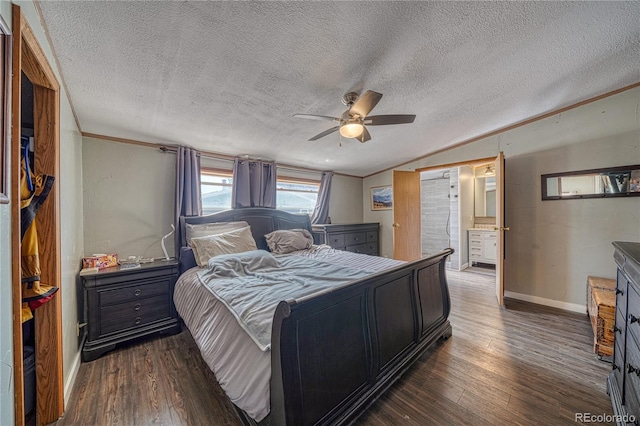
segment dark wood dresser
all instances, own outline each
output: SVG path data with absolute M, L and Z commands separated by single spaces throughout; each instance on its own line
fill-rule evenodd
M 119 267 L 107 268 L 93 274 L 81 276 L 84 293 L 84 304 L 87 332 L 82 351 L 82 361 L 92 361 L 106 352 L 115 348 L 116 344 L 135 338 L 161 332 L 177 334 L 181 329 L 173 300 L 174 286 L 178 276 L 179 263 L 173 259 L 168 261 L 159 261 L 143 264 L 139 267 L 126 269 Z
M 363 223 L 361 224 L 322 224 L 312 225 L 313 236 L 315 244 L 326 244 L 336 249 L 341 250 L 370 255 L 379 255 L 379 223 Z
M 614 256 L 617 266 L 616 299 L 616 312 L 614 332 L 615 337 L 612 370 L 608 378 L 607 389 L 610 396 L 618 425 L 631 424 L 639 425 L 640 415 L 640 243 L 620 242 L 613 242 L 615 250 Z

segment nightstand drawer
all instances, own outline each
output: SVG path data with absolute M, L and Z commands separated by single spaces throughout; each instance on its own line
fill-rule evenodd
M 365 243 L 367 241 L 367 237 L 366 233 L 362 232 L 360 233 L 354 233 L 344 234 L 344 241 L 346 246 Z
M 161 295 L 147 298 L 136 301 L 132 301 L 101 308 L 100 329 L 100 334 L 104 335 L 147 324 L 159 320 L 171 317 L 170 307 L 170 303 L 168 295 Z
M 135 300 L 160 295 L 165 295 L 169 294 L 170 284 L 170 278 L 165 278 L 162 280 L 151 283 L 129 286 L 111 290 L 100 291 L 100 305 L 102 306 L 115 304 L 127 301 Z

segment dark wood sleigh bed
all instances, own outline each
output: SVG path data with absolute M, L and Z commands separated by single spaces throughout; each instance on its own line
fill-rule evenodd
M 450 301 L 444 266 L 446 258 L 454 250 L 448 249 L 438 254 L 372 275 L 340 287 L 295 300 L 280 301 L 274 315 L 272 328 L 271 351 L 270 413 L 259 425 L 329 425 L 349 423 L 360 415 L 430 347 L 439 340 L 451 336 L 451 326 L 448 320 Z M 248 208 L 222 212 L 213 215 L 181 218 L 182 245 L 186 246 L 184 225 L 219 222 L 248 221 L 258 248 L 268 249 L 264 236 L 274 230 L 300 228 L 312 230 L 308 215 L 295 215 L 272 209 Z M 180 257 L 182 272 L 195 265 L 192 252 L 182 247 Z M 257 424 L 251 417 L 236 407 L 244 424 L 251 425 Z

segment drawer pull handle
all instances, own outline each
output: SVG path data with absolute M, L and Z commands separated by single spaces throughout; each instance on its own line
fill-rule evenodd
M 135 319 L 135 323 L 136 325 L 141 323 L 141 317 L 136 317 Z
M 621 329 L 616 326 L 615 325 L 611 331 L 614 333 L 618 332 L 619 333 L 621 334 Z
M 612 363 L 612 369 L 613 371 L 618 370 L 620 370 L 620 368 L 614 363 Z
M 617 287 L 615 291 L 616 295 L 621 294 L 619 295 L 624 295 L 624 291 L 623 291 L 619 289 Z
M 353 237 L 355 241 L 359 241 L 359 237 L 355 236 L 356 237 Z
M 628 370 L 627 368 L 628 373 L 636 373 L 636 375 L 640 376 L 640 369 L 636 368 L 635 368 L 630 364 L 628 364 Z
M 136 311 L 140 310 L 141 306 L 138 302 L 134 307 L 135 312 Z
M 629 323 L 632 324 L 638 321 L 638 318 L 633 315 L 634 314 L 629 314 Z
M 141 294 L 141 290 L 140 289 L 136 289 L 134 292 L 135 297 L 136 296 L 139 296 Z

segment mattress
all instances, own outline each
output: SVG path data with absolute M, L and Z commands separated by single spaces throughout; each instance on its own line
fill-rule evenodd
M 190 269 L 181 275 L 175 287 L 174 300 L 176 308 L 199 348 L 204 360 L 215 375 L 220 385 L 232 402 L 257 421 L 264 419 L 270 411 L 271 352 L 261 350 L 238 323 L 236 319 L 218 299 L 200 282 L 197 273 L 201 268 Z M 335 250 L 327 245 L 322 245 L 291 253 L 368 272 L 372 274 L 401 265 L 402 261 Z

